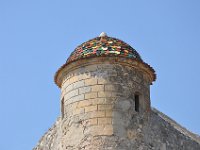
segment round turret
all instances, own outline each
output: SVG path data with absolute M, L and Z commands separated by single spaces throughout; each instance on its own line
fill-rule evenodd
M 121 40 L 115 38 L 109 37 L 103 32 L 100 36 L 86 42 L 77 47 L 72 53 L 65 63 L 57 72 L 55 76 L 55 83 L 61 88 L 61 92 L 62 132 L 62 147 L 68 149 L 65 147 L 71 147 L 71 149 L 80 149 L 84 147 L 86 149 L 102 149 L 103 147 L 112 148 L 116 147 L 120 148 L 120 144 L 130 143 L 130 141 L 137 132 L 138 137 L 148 121 L 151 107 L 150 106 L 150 86 L 156 78 L 155 71 L 147 64 L 143 61 L 135 49 Z M 118 142 L 123 139 L 122 143 Z

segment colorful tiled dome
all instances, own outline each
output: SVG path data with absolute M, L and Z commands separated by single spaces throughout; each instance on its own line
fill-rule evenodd
M 137 52 L 136 50 L 126 43 L 121 40 L 112 37 L 108 37 L 105 32 L 101 33 L 99 37 L 94 38 L 88 41 L 83 43 L 76 48 L 71 54 L 66 63 L 68 64 L 69 63 L 80 59 L 92 57 L 105 56 L 112 56 L 125 57 L 135 59 L 142 61 L 141 57 L 140 56 Z
M 137 51 L 128 44 L 119 39 L 107 36 L 106 33 L 102 32 L 99 37 L 94 38 L 88 41 L 83 43 L 76 48 L 75 49 L 67 60 L 66 63 L 61 66 L 56 73 L 54 79 L 55 83 L 60 87 L 61 87 L 62 81 L 62 77 L 64 73 L 64 69 L 66 73 L 71 70 L 76 66 L 83 64 L 83 66 L 87 64 L 87 65 L 95 63 L 102 63 L 98 61 L 103 61 L 108 60 L 107 63 L 110 62 L 115 63 L 115 62 L 119 64 L 121 63 L 132 66 L 133 67 L 141 69 L 149 75 L 151 83 L 156 80 L 156 76 L 155 71 L 151 66 L 144 62 L 140 56 Z M 95 58 L 93 59 L 88 59 L 90 58 Z

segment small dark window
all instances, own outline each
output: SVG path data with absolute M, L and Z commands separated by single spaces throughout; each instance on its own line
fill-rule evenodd
M 64 98 L 62 98 L 61 105 L 61 113 L 63 119 L 64 117 Z
M 135 97 L 135 111 L 138 112 L 139 112 L 139 95 L 136 94 Z

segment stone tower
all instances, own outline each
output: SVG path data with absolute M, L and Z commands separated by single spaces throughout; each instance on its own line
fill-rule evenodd
M 154 149 L 159 150 L 174 149 L 186 149 L 191 150 L 199 148 L 199 138 L 188 131 L 183 129 L 170 119 L 158 111 L 151 108 L 150 95 L 150 86 L 156 78 L 155 71 L 148 64 L 143 61 L 137 51 L 123 41 L 115 38 L 109 37 L 103 32 L 100 36 L 90 40 L 82 44 L 75 49 L 65 63 L 56 73 L 55 78 L 55 82 L 61 90 L 61 96 L 60 100 L 61 106 L 61 116 L 52 129 L 45 134 L 40 143 L 35 149 L 38 150 L 122 150 L 149 150 Z

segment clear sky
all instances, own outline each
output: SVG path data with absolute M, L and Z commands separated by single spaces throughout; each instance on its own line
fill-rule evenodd
M 149 63 L 156 71 L 157 75 L 157 80 L 151 87 L 151 96 L 152 106 L 166 114 L 191 131 L 200 134 L 200 65 L 200 0 L 138 0 L 100 0 L 102 1 L 87 0 L 0 0 L 0 120 L 0 131 L 1 129 L 0 144 L 1 150 L 28 150 L 33 148 L 37 143 L 41 137 L 55 121 L 60 113 L 60 91 L 53 81 L 54 74 L 57 70 L 66 60 L 75 47 L 88 40 L 99 35 L 103 30 L 110 36 L 118 38 L 128 43 L 138 51 L 145 62 Z

